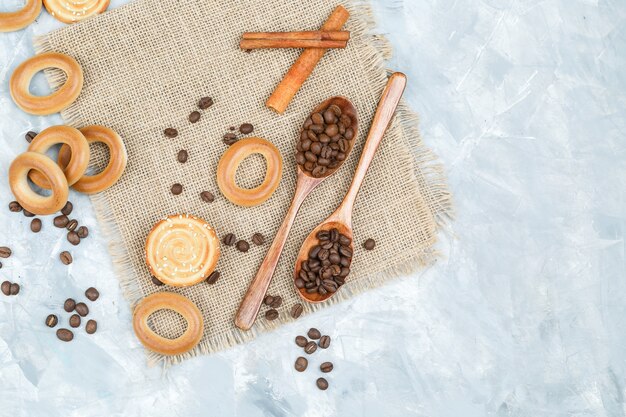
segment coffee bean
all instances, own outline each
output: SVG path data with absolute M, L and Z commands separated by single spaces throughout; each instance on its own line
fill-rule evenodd
M 74 311 L 76 306 L 76 302 L 72 298 L 68 298 L 64 303 L 64 310 L 69 313 L 70 312 Z
M 279 315 L 278 311 L 274 309 L 269 309 L 265 314 L 265 318 L 270 321 L 272 321 L 278 318 Z
M 177 158 L 178 162 L 182 163 L 186 163 L 188 159 L 188 152 L 185 150 L 180 150 L 177 155 Z
M 297 336 L 295 339 L 295 343 L 300 347 L 304 347 L 307 345 L 308 341 L 304 336 Z
M 32 220 L 30 226 L 31 230 L 33 233 L 37 233 L 41 231 L 42 225 L 42 223 L 40 219 L 38 218 L 36 218 Z
M 321 364 L 320 367 L 321 372 L 326 373 L 328 373 L 332 371 L 334 367 L 332 363 L 330 362 L 325 362 Z
M 25 209 L 23 209 L 23 214 L 26 218 L 27 217 L 31 218 L 35 216 L 35 214 L 30 212 Z
M 195 123 L 199 121 L 201 117 L 201 116 L 200 112 L 196 111 L 192 111 L 188 117 L 188 119 L 191 123 Z
M 79 244 L 80 242 L 80 238 L 76 232 L 74 231 L 69 231 L 67 235 L 67 239 L 71 244 L 75 246 Z
M 183 191 L 183 187 L 181 184 L 177 183 L 176 183 L 171 186 L 171 193 L 174 195 L 180 195 Z
M 0 264 L 0 269 L 1 269 L 3 265 L 1 261 Z
M 331 339 L 329 336 L 325 335 L 321 337 L 318 344 L 319 344 L 319 347 L 323 349 L 327 349 L 330 345 Z
M 20 285 L 16 283 L 11 283 L 10 288 L 10 295 L 17 295 L 20 291 Z
M 78 221 L 74 219 L 72 220 L 71 220 L 67 223 L 66 228 L 70 232 L 75 230 L 78 226 Z
M 202 200 L 207 203 L 209 203 L 213 202 L 215 198 L 213 194 L 211 192 L 207 191 L 203 191 L 200 195 Z
M 89 287 L 85 292 L 85 294 L 86 298 L 93 302 L 94 301 L 96 301 L 99 297 L 99 292 L 96 288 L 92 287 Z
M 308 360 L 306 358 L 302 357 L 298 357 L 296 361 L 294 366 L 297 371 L 300 372 L 304 372 L 307 368 L 308 364 Z
M 71 254 L 67 251 L 62 251 L 59 256 L 61 261 L 64 265 L 69 265 L 73 262 L 73 258 Z
M 37 136 L 37 133 L 33 131 L 30 131 L 25 134 L 25 140 L 29 143 L 31 143 L 33 139 Z
M 9 208 L 11 212 L 18 212 L 22 211 L 22 207 L 17 201 L 13 201 L 9 203 Z
M 329 385 L 327 380 L 324 378 L 318 378 L 316 382 L 317 387 L 321 390 L 325 390 L 327 389 Z
M 59 329 L 56 331 L 56 335 L 59 340 L 66 342 L 70 342 L 73 338 L 73 332 L 67 329 Z
M 227 233 L 222 239 L 222 243 L 228 246 L 233 246 L 236 242 L 237 241 L 235 235 L 232 233 Z
M 339 253 L 344 256 L 350 258 L 352 258 L 352 250 L 348 247 L 344 246 L 340 246 Z
M 67 201 L 65 205 L 61 210 L 61 213 L 64 215 L 68 216 L 72 213 L 73 209 L 73 204 L 69 201 Z
M 76 328 L 80 326 L 81 320 L 80 316 L 78 314 L 74 314 L 70 317 L 69 322 L 70 326 L 74 328 Z
M 236 248 L 241 252 L 247 252 L 249 249 L 249 243 L 244 240 L 239 240 L 236 244 Z
M 85 303 L 81 302 L 79 303 L 77 303 L 75 307 L 75 311 L 81 316 L 84 317 L 88 315 L 89 313 L 89 309 Z
M 69 220 L 67 216 L 65 215 L 59 215 L 53 219 L 53 223 L 55 227 L 60 228 L 65 228 L 69 222 Z
M 295 284 L 297 288 L 301 289 L 305 287 L 305 282 L 302 278 L 298 278 L 295 280 Z
M 252 124 L 248 123 L 244 123 L 239 127 L 239 131 L 243 134 L 249 134 L 253 132 L 254 128 Z
M 207 283 L 211 285 L 215 284 L 219 278 L 221 274 L 217 271 L 213 271 L 208 277 L 206 280 Z
M 311 341 L 310 341 L 305 345 L 304 349 L 305 353 L 310 354 L 314 353 L 317 349 L 317 345 L 315 342 Z
M 86 333 L 91 334 L 95 333 L 97 329 L 97 322 L 94 320 L 90 319 L 86 324 L 85 329 Z
M 10 248 L 6 247 L 0 247 L 0 258 L 8 258 L 11 256 L 12 252 Z
M 321 334 L 319 330 L 315 328 L 310 328 L 307 334 L 310 339 L 319 339 L 321 336 Z
M 198 103 L 198 107 L 203 110 L 205 110 L 212 106 L 214 103 L 212 98 L 210 97 L 202 97 L 199 101 Z
M 290 313 L 292 318 L 297 319 L 301 315 L 303 311 L 303 307 L 302 304 L 298 303 L 299 304 L 295 304 L 291 309 Z
M 174 128 L 166 128 L 164 131 L 164 135 L 169 138 L 174 138 L 178 136 L 178 131 Z
M 273 302 L 274 301 L 274 297 L 270 295 L 267 295 L 264 299 L 263 301 L 265 305 L 270 306 Z
M 153 284 L 157 286 L 161 286 L 166 285 L 155 277 L 153 275 L 151 278 Z
M 11 284 L 9 281 L 5 281 L 0 285 L 0 289 L 4 295 L 9 296 L 10 294 L 10 290 Z
M 376 244 L 375 240 L 370 238 L 369 238 L 363 243 L 363 247 L 367 250 L 372 250 L 375 248 Z
M 322 125 L 324 122 L 323 116 L 319 113 L 315 113 L 311 115 L 311 118 L 314 124 Z
M 45 322 L 46 326 L 53 328 L 58 324 L 58 318 L 56 315 L 52 314 L 51 314 L 49 315 L 48 315 Z
M 282 297 L 278 296 L 274 296 L 272 301 L 270 305 L 270 307 L 275 308 L 277 308 L 281 306 L 282 304 Z
M 252 241 L 255 245 L 259 246 L 264 244 L 265 242 L 264 236 L 263 235 L 259 233 L 255 233 L 252 237 Z
M 228 133 L 223 136 L 223 143 L 229 146 L 237 142 L 237 136 L 233 133 Z
M 80 226 L 76 231 L 78 236 L 82 239 L 86 238 L 88 236 L 89 232 L 88 228 L 85 226 Z

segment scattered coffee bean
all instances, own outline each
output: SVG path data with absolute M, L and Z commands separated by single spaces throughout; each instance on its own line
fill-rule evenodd
M 4 295 L 9 296 L 10 294 L 10 290 L 11 284 L 9 281 L 5 281 L 0 285 L 0 289 Z
M 307 368 L 308 364 L 308 360 L 306 358 L 302 357 L 298 357 L 296 361 L 294 366 L 297 371 L 300 372 L 304 372 Z
M 80 326 L 81 320 L 80 316 L 78 314 L 74 314 L 70 317 L 69 322 L 70 326 L 74 328 L 76 328 Z
M 171 189 L 171 193 L 174 195 L 179 195 L 181 194 L 183 190 L 183 186 L 181 184 L 177 183 L 176 183 L 172 185 Z
M 33 131 L 30 131 L 25 134 L 25 140 L 29 143 L 31 143 L 34 138 L 36 137 L 37 133 Z
M 372 250 L 375 248 L 376 244 L 375 240 L 370 238 L 364 242 L 363 247 L 367 250 Z
M 80 242 L 80 238 L 76 232 L 74 231 L 69 231 L 67 235 L 67 239 L 71 244 L 75 246 L 79 244 Z
M 97 329 L 97 322 L 94 320 L 90 319 L 86 324 L 85 329 L 86 333 L 91 334 L 95 333 Z
M 65 205 L 61 210 L 61 213 L 67 216 L 68 216 L 72 213 L 73 209 L 73 204 L 69 201 L 67 201 Z
M 27 217 L 31 218 L 35 216 L 35 214 L 26 210 L 27 209 L 23 209 L 23 214 L 26 218 Z
M 89 313 L 89 309 L 87 305 L 85 303 L 81 302 L 79 303 L 77 303 L 75 307 L 75 311 L 81 316 L 84 317 L 88 315 Z
M 71 219 L 66 226 L 66 229 L 69 231 L 74 231 L 78 226 L 78 221 L 74 219 Z
M 307 334 L 310 339 L 320 339 L 321 335 L 321 334 L 319 330 L 315 328 L 310 328 Z
M 11 256 L 12 252 L 10 248 L 6 247 L 0 247 L 0 258 L 8 258 Z
M 228 246 L 233 246 L 236 242 L 236 238 L 234 234 L 232 233 L 227 233 L 222 239 L 222 243 Z
M 178 132 L 176 129 L 172 128 L 168 128 L 164 130 L 164 132 L 165 136 L 169 138 L 174 138 L 178 136 Z
M 61 261 L 64 265 L 69 265 L 73 262 L 73 258 L 71 254 L 67 251 L 62 251 L 59 256 Z
M 72 298 L 68 298 L 64 303 L 64 310 L 69 313 L 70 312 L 74 311 L 74 310 L 76 306 L 76 302 Z
M 153 284 L 157 286 L 161 286 L 166 285 L 155 277 L 153 275 L 151 278 Z
M 1 261 L 0 264 L 0 269 L 1 269 L 3 265 Z
M 264 301 L 263 301 L 265 305 L 269 306 L 273 303 L 274 297 L 270 295 L 267 295 L 264 299 Z
M 56 315 L 52 314 L 51 314 L 47 316 L 45 323 L 48 327 L 53 328 L 58 324 L 58 319 Z
M 89 287 L 85 292 L 85 294 L 86 298 L 93 302 L 94 301 L 96 301 L 99 297 L 99 292 L 96 288 L 92 287 Z
M 327 389 L 329 385 L 327 380 L 324 378 L 318 378 L 316 382 L 317 387 L 321 390 L 325 390 Z
M 223 136 L 223 143 L 229 146 L 232 145 L 236 142 L 237 142 L 237 136 L 233 133 L 228 133 Z
M 40 219 L 38 218 L 34 218 L 31 222 L 30 226 L 31 230 L 33 233 L 37 233 L 41 231 L 42 225 L 42 223 Z
M 213 202 L 215 198 L 213 194 L 211 192 L 207 191 L 203 191 L 200 195 L 202 200 L 207 203 L 209 203 Z
M 206 280 L 207 283 L 211 285 L 215 284 L 219 278 L 221 274 L 217 271 L 213 271 Z
M 243 134 L 249 134 L 253 132 L 254 128 L 252 124 L 248 123 L 244 123 L 239 127 L 239 131 Z
M 199 121 L 201 117 L 201 116 L 200 112 L 196 111 L 192 111 L 194 112 L 191 112 L 188 118 L 188 119 L 191 123 L 195 123 Z
M 311 341 L 307 343 L 304 348 L 305 353 L 310 354 L 314 353 L 317 349 L 317 345 L 315 342 Z
M 88 228 L 85 226 L 80 226 L 76 231 L 77 235 L 82 239 L 83 239 L 87 237 L 89 233 Z
M 303 307 L 302 304 L 298 303 L 299 304 L 295 304 L 291 309 L 290 313 L 292 318 L 297 319 L 301 315 L 303 311 Z
M 11 212 L 18 212 L 22 211 L 22 207 L 17 201 L 13 201 L 9 203 L 9 208 Z
M 252 241 L 255 245 L 259 246 L 264 244 L 265 242 L 264 236 L 263 235 L 259 233 L 255 233 L 252 237 Z
M 295 339 L 295 343 L 300 347 L 304 347 L 307 345 L 308 341 L 305 336 L 297 336 Z
M 73 338 L 73 332 L 67 329 L 59 329 L 56 331 L 56 335 L 59 340 L 66 342 L 70 342 Z
M 16 283 L 11 283 L 10 288 L 10 295 L 17 295 L 20 291 L 20 285 Z
M 236 244 L 236 248 L 241 252 L 246 252 L 248 251 L 250 246 L 249 245 L 245 240 L 239 240 Z
M 199 101 L 198 103 L 198 107 L 203 110 L 207 109 L 213 105 L 214 103 L 212 98 L 210 97 L 202 97 Z
M 69 221 L 69 218 L 65 215 L 59 215 L 53 219 L 53 223 L 55 227 L 60 228 L 64 228 L 68 225 Z
M 270 305 L 271 308 L 277 308 L 281 306 L 282 304 L 282 297 L 280 296 L 274 296 L 272 301 Z
M 318 343 L 319 347 L 323 349 L 327 349 L 330 345 L 331 339 L 329 336 L 325 335 L 321 337 Z
M 328 373 L 332 371 L 334 367 L 332 363 L 330 362 L 325 362 L 321 364 L 320 367 L 321 372 L 326 373 Z
M 182 163 L 186 163 L 188 159 L 188 152 L 185 150 L 180 150 L 177 155 L 177 158 L 178 162 Z
M 278 318 L 279 315 L 278 311 L 274 309 L 269 309 L 265 314 L 265 318 L 270 321 L 272 321 Z

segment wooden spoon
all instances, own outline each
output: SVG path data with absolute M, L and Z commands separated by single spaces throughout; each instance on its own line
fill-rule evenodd
M 301 204 L 313 190 L 317 186 L 341 167 L 343 162 L 333 169 L 329 169 L 323 177 L 314 177 L 297 165 L 297 180 L 295 193 L 285 218 L 278 230 L 275 238 L 248 289 L 240 305 L 235 317 L 235 325 L 242 330 L 249 330 L 254 323 L 278 262 L 289 233 Z M 328 107 L 333 104 L 337 105 L 342 111 L 342 113 L 350 117 L 352 122 L 351 126 L 354 132 L 354 138 L 357 137 L 358 129 L 357 111 L 353 105 L 347 98 L 337 96 L 324 101 L 315 108 L 311 114 L 324 111 Z M 345 152 L 347 156 L 351 150 L 355 139 L 349 141 L 349 148 Z
M 342 234 L 351 239 L 350 248 L 354 253 L 352 226 L 352 214 L 354 203 L 360 187 L 371 162 L 398 105 L 406 85 L 406 75 L 396 72 L 390 77 L 380 100 L 351 185 L 343 201 L 333 213 L 310 233 L 303 243 L 296 259 L 294 278 L 294 284 L 299 275 L 302 263 L 307 260 L 310 249 L 318 244 L 317 233 L 322 230 L 328 230 L 335 228 Z M 335 293 L 329 292 L 323 296 L 317 292 L 308 294 L 305 288 L 299 289 L 295 287 L 302 299 L 312 303 L 320 303 L 331 297 Z

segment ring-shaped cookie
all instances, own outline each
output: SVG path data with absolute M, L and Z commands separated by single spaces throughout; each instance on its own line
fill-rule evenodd
M 96 14 L 103 13 L 107 8 L 110 2 L 109 0 L 44 0 L 43 3 L 49 13 L 58 20 L 65 23 L 73 23 L 87 18 Z
M 146 263 L 152 275 L 165 284 L 178 287 L 184 287 L 196 284 L 204 280 L 214 271 L 220 255 L 220 245 L 215 229 L 203 220 L 194 216 L 178 214 L 170 216 L 156 224 L 150 232 L 147 238 L 145 248 Z
M 35 152 L 25 152 L 14 159 L 9 169 L 9 181 L 11 189 L 16 199 L 24 209 L 34 214 L 43 215 L 53 214 L 63 208 L 67 201 L 69 190 L 66 178 L 60 167 L 51 159 L 47 156 L 43 154 Z M 36 193 L 30 186 L 28 182 L 28 175 L 31 170 L 35 170 L 41 172 L 51 186 L 52 192 L 51 196 L 43 196 Z
M 16 31 L 24 28 L 33 22 L 40 14 L 42 6 L 42 0 L 26 0 L 26 4 L 22 9 L 12 12 L 6 12 L 0 13 L 0 32 L 7 32 Z
M 45 154 L 51 147 L 57 144 L 63 144 L 71 150 L 71 157 L 68 164 L 62 165 L 62 168 L 66 177 L 68 185 L 76 183 L 84 174 L 87 168 L 89 162 L 90 156 L 89 144 L 85 137 L 79 130 L 69 126 L 60 125 L 50 127 L 37 134 L 29 146 L 28 150 L 31 151 Z M 34 183 L 42 188 L 49 189 L 48 183 L 43 175 L 37 171 L 30 172 L 30 178 Z
M 78 98 L 83 86 L 83 70 L 76 60 L 64 54 L 53 52 L 47 52 L 35 56 L 25 61 L 16 68 L 10 79 L 10 93 L 17 106 L 25 112 L 36 115 L 47 115 L 56 113 L 68 107 Z M 65 72 L 67 78 L 65 83 L 56 91 L 46 96 L 36 96 L 31 94 L 29 90 L 30 82 L 36 73 L 47 68 L 57 68 Z
M 240 140 L 229 147 L 219 160 L 217 171 L 217 183 L 220 190 L 225 197 L 234 204 L 245 207 L 257 206 L 269 199 L 279 185 L 282 173 L 282 159 L 279 151 L 273 144 L 262 138 L 254 137 Z M 260 186 L 251 189 L 241 188 L 236 183 L 236 171 L 243 160 L 254 153 L 263 155 L 266 161 L 266 175 Z
M 93 175 L 84 175 L 71 187 L 77 191 L 88 194 L 92 194 L 100 192 L 110 187 L 117 182 L 123 173 L 127 164 L 127 152 L 122 138 L 114 131 L 110 128 L 98 125 L 92 125 L 81 128 L 80 131 L 89 143 L 99 142 L 104 144 L 108 147 L 110 156 L 108 164 L 100 173 Z M 72 156 L 69 146 L 63 145 L 59 152 L 58 162 L 61 167 L 68 166 Z
M 184 353 L 196 346 L 202 337 L 204 328 L 204 324 L 201 312 L 193 302 L 184 296 L 175 293 L 167 292 L 163 292 L 150 295 L 141 300 L 134 309 L 133 318 L 133 327 L 136 335 L 140 342 L 149 350 L 165 355 L 174 355 Z M 148 317 L 153 313 L 162 309 L 166 309 L 171 310 L 181 315 L 187 322 L 187 328 L 181 336 L 175 339 L 169 339 L 158 335 L 148 326 Z

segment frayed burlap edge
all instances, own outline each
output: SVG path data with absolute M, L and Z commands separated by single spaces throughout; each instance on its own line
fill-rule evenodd
M 452 201 L 443 167 L 436 155 L 423 144 L 418 128 L 419 117 L 402 101 L 395 117 L 404 135 L 388 135 L 388 140 L 405 140 L 410 150 L 399 165 L 412 165 L 414 170 L 406 170 L 408 176 L 399 180 L 417 181 L 423 193 L 427 193 L 424 205 L 430 210 L 433 220 L 428 226 L 431 237 L 426 250 L 410 254 L 390 268 L 380 273 L 361 277 L 357 280 L 348 283 L 333 297 L 324 303 L 309 305 L 309 311 L 314 312 L 326 307 L 346 300 L 366 290 L 379 287 L 393 279 L 411 274 L 421 268 L 434 264 L 440 254 L 433 247 L 437 240 L 436 231 L 447 225 L 453 216 Z M 363 39 L 365 46 L 365 57 L 370 81 L 384 87 L 388 73 L 384 62 L 391 57 L 392 47 L 384 36 L 371 33 L 376 24 L 371 6 L 367 0 L 345 0 L 346 7 L 350 10 L 351 36 Z M 98 221 L 104 235 L 125 297 L 133 308 L 143 295 L 138 284 L 140 278 L 134 270 L 127 249 L 120 238 L 121 234 L 115 221 L 111 216 L 109 204 L 103 194 L 90 196 Z M 162 363 L 165 368 L 197 355 L 225 349 L 254 339 L 260 334 L 271 330 L 292 319 L 284 312 L 281 321 L 259 320 L 249 332 L 235 332 L 203 341 L 191 351 L 181 355 L 167 356 L 147 352 L 149 365 Z M 60 114 L 67 124 L 77 127 L 88 125 L 89 121 L 81 120 L 75 106 L 71 106 Z M 63 72 L 47 69 L 46 76 L 51 88 L 58 88 L 65 80 Z M 37 54 L 53 50 L 45 34 L 33 40 Z

